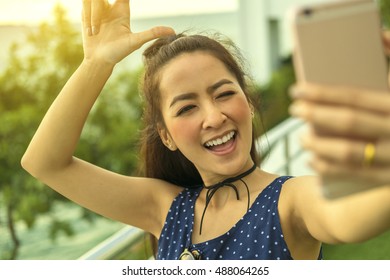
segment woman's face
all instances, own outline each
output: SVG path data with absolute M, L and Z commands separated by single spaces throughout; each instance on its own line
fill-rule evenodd
M 209 185 L 218 182 L 227 177 L 235 176 L 249 168 L 253 163 L 250 156 L 252 137 L 252 126 L 251 109 L 246 97 L 235 77 L 225 66 L 222 62 L 207 52 L 199 51 L 195 52 L 182 54 L 172 60 L 161 70 L 160 75 L 161 109 L 165 125 L 160 131 L 160 135 L 164 143 L 170 142 L 172 150 L 179 149 L 197 168 L 205 184 Z

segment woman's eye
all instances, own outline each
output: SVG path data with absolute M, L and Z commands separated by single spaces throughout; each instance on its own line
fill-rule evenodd
M 233 91 L 227 91 L 225 92 L 224 92 L 218 95 L 217 98 L 222 98 L 230 96 L 235 94 L 235 92 Z
M 187 106 L 186 106 L 182 108 L 177 112 L 177 116 L 179 116 L 188 112 L 194 108 L 196 107 L 193 105 L 189 105 Z

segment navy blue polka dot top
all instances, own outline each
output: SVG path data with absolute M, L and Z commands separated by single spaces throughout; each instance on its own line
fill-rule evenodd
M 159 239 L 156 259 L 163 260 L 177 260 L 186 247 L 190 252 L 195 250 L 201 254 L 201 259 L 208 260 L 224 259 L 225 260 L 234 259 L 255 260 L 253 259 L 272 260 L 291 260 L 292 258 L 286 244 L 281 227 L 278 211 L 278 204 L 281 188 L 284 182 L 290 178 L 289 176 L 283 176 L 276 179 L 263 190 L 258 196 L 246 214 L 226 233 L 214 239 L 196 244 L 192 244 L 191 238 L 194 222 L 194 209 L 196 200 L 202 188 L 183 190 L 174 200 L 167 215 L 166 220 Z

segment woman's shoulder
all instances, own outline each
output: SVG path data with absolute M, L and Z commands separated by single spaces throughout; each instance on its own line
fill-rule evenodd
M 318 186 L 319 178 L 316 176 L 310 175 L 307 175 L 303 176 L 281 176 L 278 178 L 284 178 L 288 179 L 284 181 L 284 188 L 288 191 L 295 192 L 300 191 L 305 188 Z
M 143 178 L 145 181 L 147 185 L 152 185 L 151 192 L 156 196 L 158 200 L 166 200 L 171 201 L 177 197 L 177 196 L 186 191 L 186 188 L 173 183 L 169 182 L 165 180 L 152 178 Z
M 287 176 L 288 179 L 284 181 L 280 196 L 279 207 L 280 212 L 284 213 L 284 215 L 289 216 L 293 213 L 297 213 L 297 211 L 300 207 L 300 204 L 304 203 L 309 197 L 314 197 L 314 193 L 318 192 L 319 181 L 318 177 L 314 176 L 299 176 L 295 177 Z
M 315 203 L 317 195 L 315 193 L 319 191 L 318 184 L 318 177 L 314 176 L 299 176 L 290 178 L 283 184 L 278 207 L 280 217 L 280 221 L 282 226 L 286 242 L 293 257 L 297 259 L 306 258 L 316 258 L 318 255 L 319 242 L 317 241 L 308 234 L 307 228 L 303 213 L 310 214 L 307 210 L 306 206 Z
M 294 208 L 299 201 L 308 196 L 310 197 L 319 190 L 319 178 L 316 176 L 309 175 L 307 176 L 283 176 L 280 178 L 288 178 L 284 181 L 282 191 L 281 198 L 288 208 Z

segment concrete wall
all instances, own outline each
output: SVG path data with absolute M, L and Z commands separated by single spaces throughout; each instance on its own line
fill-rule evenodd
M 251 64 L 251 69 L 256 80 L 261 83 L 267 82 L 272 72 L 278 65 L 278 61 L 282 58 L 290 54 L 292 48 L 288 12 L 295 6 L 318 2 L 324 2 L 324 0 L 239 0 L 239 15 L 240 45 Z

